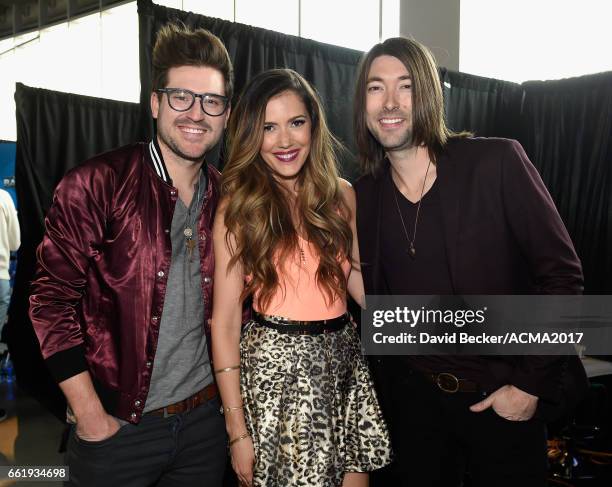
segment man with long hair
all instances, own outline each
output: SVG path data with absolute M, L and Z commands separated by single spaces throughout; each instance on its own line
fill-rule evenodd
M 506 139 L 478 138 L 451 132 L 445 125 L 441 84 L 431 52 L 414 40 L 395 37 L 373 47 L 360 64 L 355 96 L 355 134 L 364 176 L 356 183 L 358 235 L 366 293 L 379 295 L 530 294 L 580 294 L 583 282 L 581 266 L 567 231 L 542 180 L 518 142 Z M 466 469 L 474 486 L 544 486 L 547 473 L 544 410 L 562 402 L 561 376 L 568 359 L 557 357 L 398 356 L 379 358 L 376 367 L 383 408 L 389 424 L 396 458 L 393 467 L 379 477 L 377 485 L 450 487 L 461 485 Z
M 219 39 L 206 30 L 170 24 L 160 29 L 153 51 L 153 89 L 150 100 L 152 113 L 157 123 L 157 134 L 150 143 L 131 145 L 97 156 L 69 172 L 59 184 L 46 220 L 46 233 L 38 251 L 38 267 L 30 301 L 30 313 L 47 365 L 68 400 L 68 421 L 73 423 L 68 442 L 66 461 L 70 468 L 70 486 L 220 486 L 226 463 L 227 440 L 209 354 L 213 271 L 212 224 L 218 201 L 220 174 L 204 161 L 207 153 L 220 141 L 229 115 L 234 75 L 228 53 Z

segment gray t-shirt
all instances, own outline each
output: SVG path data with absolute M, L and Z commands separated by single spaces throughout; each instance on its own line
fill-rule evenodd
M 202 296 L 200 261 L 197 226 L 202 205 L 202 196 L 197 209 L 197 187 L 189 208 L 178 198 L 173 216 L 171 228 L 172 256 L 160 326 L 157 348 L 154 359 L 153 369 L 149 393 L 145 405 L 144 412 L 164 407 L 189 397 L 213 382 L 212 374 L 203 324 L 204 316 L 204 304 Z M 184 232 L 188 220 L 196 223 L 190 226 L 193 230 L 194 247 L 190 256 Z

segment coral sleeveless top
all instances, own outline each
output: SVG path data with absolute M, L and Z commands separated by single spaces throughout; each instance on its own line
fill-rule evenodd
M 277 264 L 277 270 L 280 284 L 266 309 L 261 309 L 258 302 L 256 293 L 252 307 L 261 314 L 278 316 L 293 320 L 302 320 L 306 321 L 331 319 L 339 316 L 347 311 L 346 296 L 336 298 L 330 305 L 328 296 L 316 281 L 316 273 L 319 263 L 319 257 L 308 241 L 298 236 L 300 249 L 293 257 Z M 342 263 L 342 268 L 347 279 L 351 268 L 350 262 L 346 259 Z

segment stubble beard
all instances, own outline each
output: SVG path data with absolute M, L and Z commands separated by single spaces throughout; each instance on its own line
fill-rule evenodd
M 395 135 L 388 134 L 388 135 L 381 133 L 381 131 L 371 131 L 374 137 L 382 147 L 385 152 L 395 151 L 408 148 L 412 145 L 413 137 L 413 131 L 408 127 L 403 133 Z
M 200 153 L 196 155 L 188 154 L 182 151 L 177 141 L 168 133 L 158 126 L 158 136 L 163 143 L 178 157 L 186 161 L 189 161 L 194 163 L 198 163 L 202 162 L 205 156 L 210 150 L 213 147 L 218 143 L 220 138 L 205 145 Z M 210 132 L 212 132 L 211 127 L 207 126 L 202 128 L 204 128 Z

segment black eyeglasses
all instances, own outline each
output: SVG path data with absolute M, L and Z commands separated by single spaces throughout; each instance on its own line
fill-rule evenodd
M 193 105 L 196 98 L 200 98 L 201 109 L 207 114 L 211 116 L 219 116 L 226 112 L 229 102 L 229 98 L 221 95 L 206 93 L 198 94 L 189 90 L 177 88 L 165 88 L 159 89 L 155 92 L 166 93 L 169 106 L 176 111 L 183 112 L 188 111 Z

